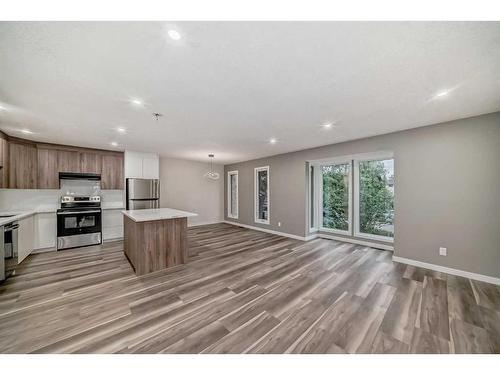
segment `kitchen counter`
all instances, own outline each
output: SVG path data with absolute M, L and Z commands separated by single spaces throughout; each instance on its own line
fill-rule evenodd
M 170 208 L 160 208 L 156 209 L 129 210 L 127 210 L 121 212 L 135 222 L 141 222 L 181 218 L 193 217 L 198 216 L 196 213 L 193 213 Z
M 36 214 L 45 214 L 56 213 L 60 206 L 56 205 L 41 205 L 34 208 L 30 208 L 28 209 L 24 208 L 18 210 L 14 209 L 6 210 L 0 210 L 0 216 L 5 215 L 16 215 L 8 218 L 4 218 L 0 217 L 0 226 Z M 105 203 L 101 205 L 101 210 L 122 210 L 125 208 L 122 202 L 112 202 L 110 203 Z
M 178 210 L 170 208 L 160 208 L 158 209 L 130 210 L 122 210 L 124 223 L 124 252 L 137 275 L 142 275 L 186 263 L 188 261 L 187 246 L 187 218 L 197 216 L 197 214 Z
M 34 215 L 38 213 L 37 211 L 33 210 L 31 211 L 6 211 L 0 212 L 0 216 L 7 215 L 12 215 L 14 216 L 4 217 L 0 217 L 0 226 L 4 226 L 5 225 L 25 218 Z

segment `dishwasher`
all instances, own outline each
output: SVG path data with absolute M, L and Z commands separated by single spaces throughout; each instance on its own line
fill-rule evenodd
M 0 227 L 0 282 L 4 280 L 15 272 L 15 266 L 17 265 L 18 249 L 18 231 L 19 225 L 17 222 L 13 222 Z

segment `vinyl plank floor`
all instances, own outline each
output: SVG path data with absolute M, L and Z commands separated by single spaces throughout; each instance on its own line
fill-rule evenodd
M 323 239 L 304 242 L 225 224 L 213 224 L 188 229 L 189 262 L 184 265 L 137 277 L 123 254 L 123 243 L 119 241 L 96 246 L 63 251 L 30 255 L 17 269 L 15 275 L 0 285 L 0 353 L 449 353 L 500 353 L 500 289 L 492 285 L 392 262 L 392 253 L 363 246 Z

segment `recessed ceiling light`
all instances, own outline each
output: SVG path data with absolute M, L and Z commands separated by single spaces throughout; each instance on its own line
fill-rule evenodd
M 179 40 L 181 39 L 181 35 L 177 30 L 171 29 L 169 30 L 168 31 L 168 35 L 171 39 L 175 40 Z
M 435 95 L 436 98 L 443 97 L 447 96 L 449 93 L 449 91 L 448 90 L 444 90 L 439 92 Z
M 122 134 L 126 133 L 126 129 L 122 127 L 120 127 L 116 128 L 116 130 L 117 132 Z
M 137 106 L 142 106 L 143 104 L 142 100 L 138 99 L 133 99 L 132 98 L 131 103 Z
M 272 138 L 269 140 L 270 144 L 276 144 L 277 142 L 278 141 L 274 138 Z
M 321 125 L 324 129 L 330 129 L 334 127 L 334 124 L 330 122 L 326 123 L 325 123 Z
M 20 131 L 24 134 L 34 134 L 33 132 L 27 129 L 23 129 Z
M 111 146 L 116 147 L 118 146 L 118 143 L 113 141 L 112 143 L 111 141 Z

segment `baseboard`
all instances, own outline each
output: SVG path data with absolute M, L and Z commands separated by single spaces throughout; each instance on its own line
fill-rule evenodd
M 35 249 L 30 253 L 33 254 L 38 254 L 48 252 L 58 251 L 56 247 L 49 247 L 47 248 L 43 248 Z
M 113 237 L 115 238 L 111 238 L 103 239 L 102 243 L 107 243 L 112 242 L 123 241 L 124 239 L 124 237 Z
M 259 227 L 249 225 L 230 221 L 225 220 L 222 222 L 229 224 L 255 230 L 286 237 L 295 239 L 303 241 L 309 241 L 318 238 L 322 238 L 329 239 L 361 245 L 375 248 L 380 249 L 393 251 L 393 246 L 389 245 L 380 244 L 372 242 L 342 237 L 318 233 L 314 233 L 307 236 L 300 236 Z
M 344 242 L 346 242 L 369 247 L 379 249 L 391 251 L 395 251 L 392 245 L 388 245 L 367 241 L 350 238 L 320 233 L 321 234 L 317 234 L 318 237 L 328 239 Z
M 406 264 L 440 272 L 447 273 L 452 275 L 459 276 L 475 280 L 493 284 L 500 285 L 500 278 L 474 273 L 457 269 L 436 265 L 435 264 L 418 261 L 412 259 L 395 256 L 391 259 L 395 262 Z
M 194 227 L 206 225 L 218 224 L 224 222 L 222 221 L 219 220 L 215 221 L 210 221 L 198 223 L 189 224 L 188 222 L 188 227 Z
M 286 237 L 303 241 L 307 241 L 314 238 L 310 238 L 314 236 L 311 236 L 305 237 L 287 233 L 283 232 L 276 231 L 264 228 L 248 225 L 236 222 L 235 222 L 224 220 L 223 222 L 231 225 L 238 226 L 263 232 L 267 233 L 281 236 Z M 316 238 L 316 236 L 313 237 Z

